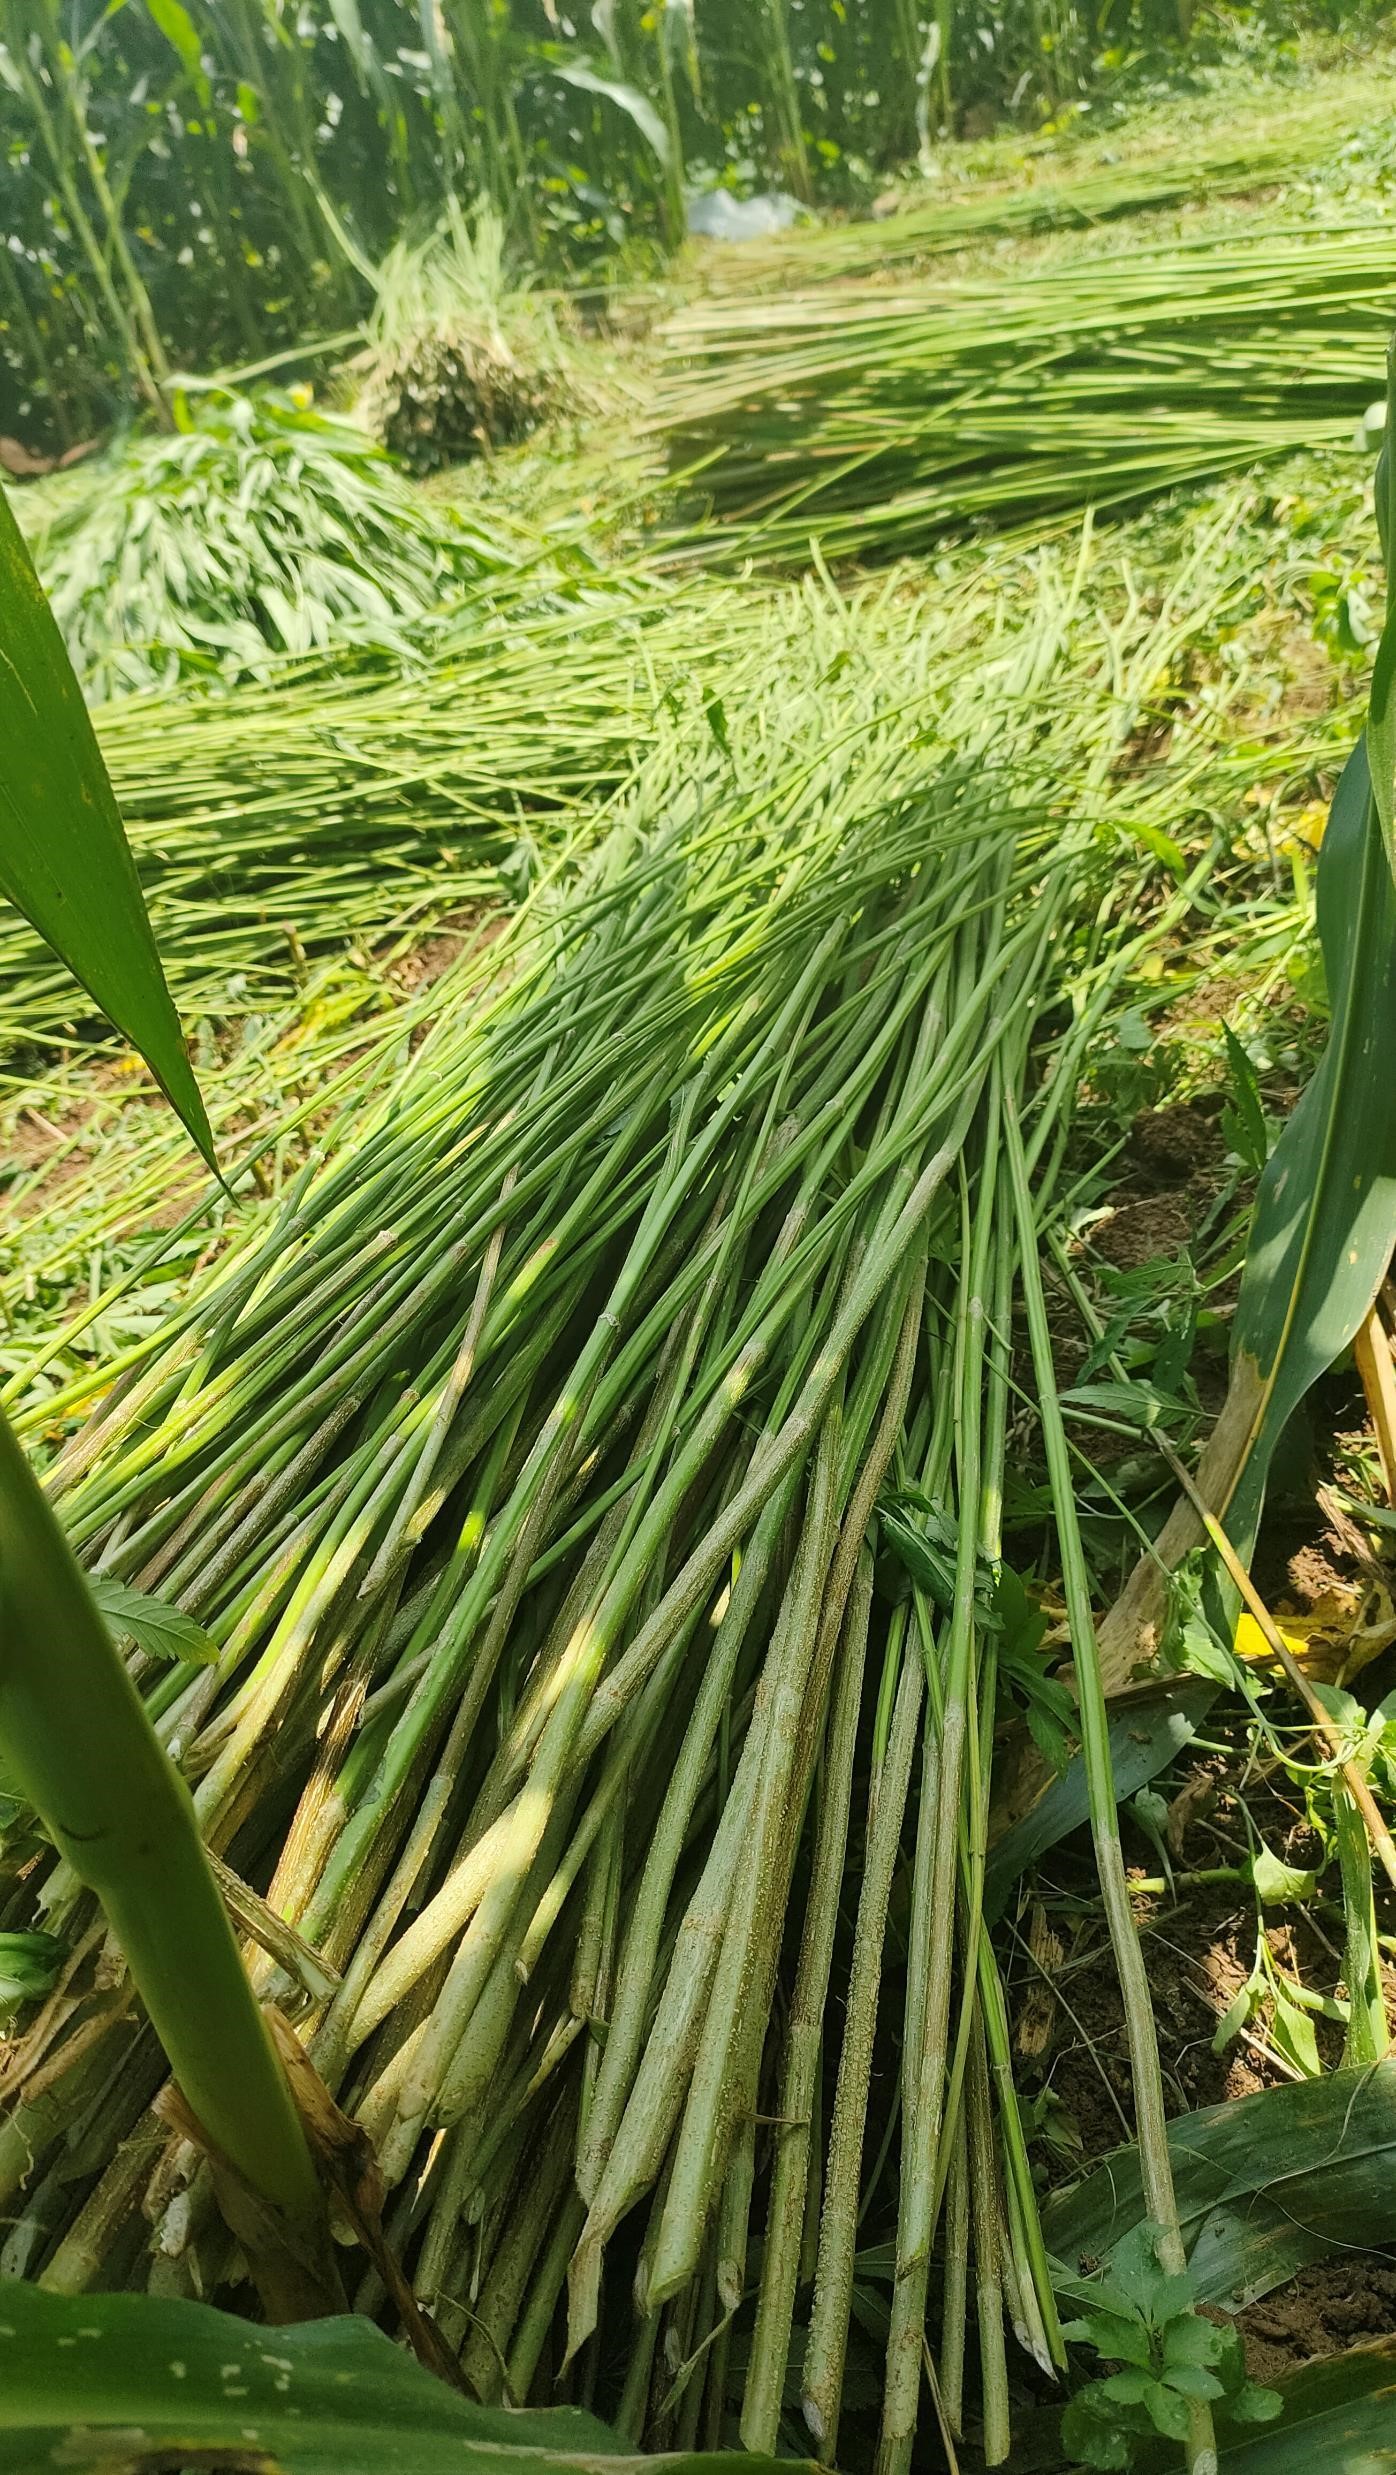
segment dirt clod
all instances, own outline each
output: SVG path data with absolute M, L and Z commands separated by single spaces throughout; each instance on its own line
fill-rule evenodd
M 1396 2328 L 1396 2267 L 1370 2254 L 1355 2254 L 1319 2260 L 1303 2269 L 1282 2288 L 1251 2305 L 1238 2316 L 1251 2378 L 1264 2382 L 1280 2377 L 1301 2363 L 1330 2355 Z
M 1091 1242 L 1095 1254 L 1121 1271 L 1176 1255 L 1188 1243 L 1192 1233 L 1192 1217 L 1183 1198 L 1164 1194 L 1124 1203 L 1092 1229 Z
M 1163 1181 L 1182 1183 L 1218 1162 L 1224 1149 L 1221 1131 L 1215 1119 L 1191 1103 L 1180 1103 L 1140 1112 L 1132 1124 L 1129 1151 L 1142 1168 Z

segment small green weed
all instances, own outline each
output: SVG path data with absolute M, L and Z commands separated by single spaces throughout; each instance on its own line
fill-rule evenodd
M 1193 2402 L 1207 2402 L 1237 2421 L 1254 2424 L 1275 2419 L 1283 2407 L 1279 2394 L 1247 2380 L 1240 2333 L 1197 2314 L 1189 2278 L 1164 2272 L 1156 2255 L 1160 2227 L 1145 2220 L 1121 2240 L 1112 2254 L 1107 2275 L 1058 2282 L 1058 2296 L 1084 2306 L 1079 2317 L 1062 2325 L 1067 2341 L 1093 2349 L 1100 2360 L 1119 2367 L 1079 2389 L 1069 2400 L 1062 2416 L 1062 2445 L 1072 2465 L 1105 2470 L 1127 2469 L 1134 2463 L 1136 2444 L 1155 2435 L 1186 2442 Z

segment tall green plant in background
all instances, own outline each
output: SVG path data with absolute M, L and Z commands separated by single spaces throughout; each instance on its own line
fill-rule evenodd
M 543 0 L 306 0 L 293 16 L 276 0 L 0 1 L 0 138 L 9 168 L 10 249 L 0 258 L 0 431 L 62 447 L 89 432 L 135 395 L 158 407 L 170 366 L 210 368 L 250 360 L 364 314 L 375 268 L 394 244 L 463 195 L 493 201 L 519 253 L 576 264 L 635 237 L 681 238 L 688 182 L 778 183 L 802 198 L 843 197 L 924 153 L 930 141 L 1008 110 L 1030 127 L 1089 91 L 1099 63 L 1184 57 L 1199 38 L 1172 0 L 966 0 L 759 1 L 613 1 L 571 21 Z

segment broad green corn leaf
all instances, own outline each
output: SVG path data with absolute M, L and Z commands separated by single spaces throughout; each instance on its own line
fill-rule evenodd
M 209 1126 L 165 980 L 116 802 L 72 668 L 4 491 L 0 489 L 0 892 L 14 903 L 146 1060 L 210 1166 L 214 1165 Z
M 139 2295 L 53 2296 L 29 2286 L 0 2287 L 0 2475 L 35 2475 L 38 2467 L 62 2467 L 70 2475 L 139 2475 L 192 2462 L 283 2475 L 588 2475 L 715 2475 L 735 2462 L 707 2454 L 638 2458 L 590 2414 L 571 2407 L 524 2411 L 482 2408 L 444 2386 L 364 2319 L 345 2316 L 290 2328 L 264 2329 L 198 2304 Z M 774 2475 L 775 2461 L 754 2457 L 739 2461 L 749 2475 Z
M 1396 890 L 1371 793 L 1366 750 L 1360 744 L 1349 761 L 1335 795 L 1317 874 L 1318 928 L 1331 1004 L 1331 1030 L 1322 1060 L 1271 1155 L 1260 1185 L 1234 1327 L 1232 1390 L 1241 1406 L 1238 1464 L 1222 1515 L 1239 1544 L 1253 1536 L 1273 1447 L 1299 1400 L 1347 1347 L 1377 1293 L 1396 1245 L 1396 1110 L 1392 1105 L 1392 1062 L 1396 1057 Z
M 1283 2403 L 1277 2422 L 1252 2431 L 1235 2422 L 1223 2427 L 1218 2475 L 1388 2475 L 1396 2465 L 1396 2341 L 1389 2338 L 1304 2367 L 1276 2385 Z
M 1169 2145 L 1182 2230 L 1197 2299 L 1235 2310 L 1271 2291 L 1305 2265 L 1334 2251 L 1387 2247 L 1396 2217 L 1396 2062 L 1385 2061 L 1366 2071 L 1340 2071 L 1185 2115 L 1169 2124 Z M 1074 2272 L 1080 2257 L 1101 2261 L 1145 2217 L 1137 2148 L 1118 2149 L 1072 2191 L 1049 2201 L 1042 2215 L 1048 2248 Z
M 1314 1382 L 1342 1355 L 1369 1310 L 1396 1248 L 1396 1110 L 1391 1103 L 1392 1058 L 1396 1056 L 1396 889 L 1369 772 L 1369 736 L 1353 751 L 1334 796 L 1317 870 L 1317 924 L 1330 1003 L 1330 1034 L 1319 1066 L 1268 1158 L 1261 1181 L 1234 1323 L 1229 1391 L 1198 1468 L 1197 1485 L 1244 1555 L 1254 1538 L 1272 1455 L 1286 1422 Z M 1178 1506 L 1098 1629 L 1106 1689 L 1117 1690 L 1156 1649 L 1165 1623 L 1168 1576 L 1197 1545 L 1201 1530 L 1189 1503 Z
M 1384 439 L 1378 460 L 1375 491 L 1376 511 L 1387 573 L 1386 618 L 1374 665 L 1367 729 L 1367 737 L 1374 798 L 1381 821 L 1388 863 L 1396 874 L 1396 459 L 1392 453 L 1393 410 L 1396 406 L 1396 339 L 1394 335 L 1388 354 L 1388 395 Z

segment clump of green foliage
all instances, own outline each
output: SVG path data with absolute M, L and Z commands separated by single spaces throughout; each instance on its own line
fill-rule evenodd
M 1247 2381 L 1241 2336 L 1235 2328 L 1199 2316 L 1189 2277 L 1165 2272 L 1158 2255 L 1161 2228 L 1144 2220 L 1116 2245 L 1105 2276 L 1059 2284 L 1058 2294 L 1084 2306 L 1079 2317 L 1062 2325 L 1066 2339 L 1093 2348 L 1101 2359 L 1118 2367 L 1074 2392 L 1062 2415 L 1062 2444 L 1070 2463 L 1103 2470 L 1125 2470 L 1133 2464 L 1136 2444 L 1158 2434 L 1185 2443 L 1192 2406 L 1199 2400 L 1244 2425 L 1271 2421 L 1282 2411 L 1279 2393 Z
M 50 599 L 86 692 L 93 700 L 207 673 L 256 674 L 274 658 L 354 643 L 406 648 L 413 628 L 501 562 L 453 513 L 423 500 L 357 424 L 316 410 L 302 394 L 219 392 L 179 403 L 180 425 L 172 434 L 134 434 L 89 469 L 90 486 L 61 510 L 36 552 Z
M 561 343 L 552 310 L 508 268 L 503 220 L 487 203 L 469 221 L 454 199 L 444 220 L 424 243 L 399 242 L 383 262 L 371 325 L 360 417 L 377 438 L 415 472 L 429 472 L 528 434 L 565 394 Z

